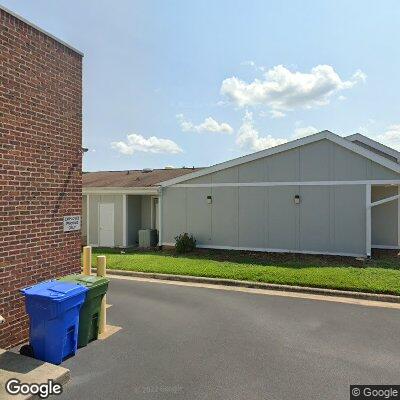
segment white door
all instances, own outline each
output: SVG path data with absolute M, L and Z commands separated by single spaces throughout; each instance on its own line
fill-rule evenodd
M 114 204 L 110 203 L 99 203 L 99 245 L 103 247 L 114 247 Z

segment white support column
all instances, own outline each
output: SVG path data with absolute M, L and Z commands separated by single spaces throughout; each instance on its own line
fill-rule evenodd
M 123 231 L 122 242 L 123 247 L 127 247 L 127 196 L 125 193 L 123 196 L 122 215 L 123 222 L 122 220 L 122 227 Z
M 90 228 L 90 214 L 89 210 L 90 204 L 90 196 L 88 193 L 86 196 L 86 235 L 86 245 L 90 245 L 90 240 L 89 236 Z
M 159 222 L 159 230 L 158 234 L 159 238 L 158 242 L 158 246 L 162 246 L 162 234 L 163 228 L 162 223 L 163 205 L 163 189 L 164 188 L 160 187 L 158 203 L 159 215 L 158 214 Z
M 366 184 L 366 253 L 367 257 L 371 257 L 371 184 Z

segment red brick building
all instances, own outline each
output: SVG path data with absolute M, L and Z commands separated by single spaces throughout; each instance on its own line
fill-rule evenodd
M 0 314 L 5 320 L 0 325 L 0 347 L 6 348 L 25 341 L 28 336 L 28 320 L 24 308 L 24 299 L 19 293 L 19 289 L 44 280 L 79 271 L 81 235 L 80 231 L 64 231 L 64 217 L 81 215 L 82 195 L 81 179 L 82 161 L 81 135 L 82 129 L 82 54 L 78 51 L 16 15 L 0 6 L 0 234 Z

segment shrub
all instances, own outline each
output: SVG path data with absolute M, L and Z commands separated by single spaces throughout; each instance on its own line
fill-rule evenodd
M 193 251 L 196 247 L 196 241 L 192 234 L 184 233 L 175 237 L 175 248 L 178 254 L 179 253 L 187 253 Z

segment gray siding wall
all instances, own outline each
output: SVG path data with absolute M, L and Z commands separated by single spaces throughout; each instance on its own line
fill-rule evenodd
M 226 182 L 283 181 L 319 181 L 353 180 L 386 179 L 391 180 L 400 178 L 399 174 L 361 156 L 334 143 L 327 140 L 322 140 L 298 148 L 250 162 L 199 178 L 186 181 L 184 183 L 217 183 Z
M 123 247 L 123 195 L 100 195 L 90 194 L 89 215 L 90 220 L 89 244 L 94 245 L 98 245 L 99 240 L 98 235 L 98 223 L 99 217 L 98 212 L 100 203 L 114 203 L 114 231 L 115 247 Z M 127 229 L 127 246 L 136 245 L 138 240 L 138 230 L 151 228 L 151 196 L 135 195 L 127 195 L 126 205 L 127 207 L 126 213 L 127 221 L 126 225 Z M 86 196 L 84 196 L 83 205 L 83 210 L 82 235 L 86 236 Z
M 151 196 L 142 196 L 141 209 L 142 207 L 141 220 L 141 229 L 151 229 L 151 206 L 152 208 Z
M 89 244 L 97 245 L 99 241 L 98 235 L 99 205 L 101 203 L 114 203 L 114 234 L 115 246 L 119 247 L 123 246 L 123 225 L 122 221 L 123 217 L 123 195 L 90 195 L 89 214 Z
M 327 186 L 231 187 L 189 188 L 170 187 L 163 189 L 163 243 L 174 243 L 174 237 L 183 232 L 193 233 L 200 245 L 315 252 L 340 253 L 359 255 L 366 253 L 366 240 L 365 185 Z M 183 183 L 223 183 L 277 181 L 291 182 L 302 181 L 338 181 L 380 179 L 400 179 L 399 175 L 394 172 L 327 140 L 322 140 L 311 144 L 191 180 Z M 297 193 L 302 199 L 299 205 L 294 204 L 294 197 Z M 212 204 L 207 204 L 207 195 L 212 195 Z
M 373 207 L 371 212 L 372 226 L 372 245 L 394 246 L 398 246 L 398 201 L 396 200 Z M 398 194 L 398 190 L 397 187 L 391 186 L 382 186 L 378 187 L 372 187 L 372 191 L 371 196 L 372 202 L 380 200 L 384 198 L 390 197 Z
M 314 252 L 341 253 L 360 255 L 365 253 L 365 186 L 344 186 L 310 187 L 288 186 L 289 187 L 247 188 L 165 188 L 163 196 L 163 243 L 174 243 L 174 237 L 183 232 L 193 233 L 199 245 L 220 246 L 245 248 Z M 296 205 L 293 198 L 296 194 L 300 195 L 301 203 Z M 212 204 L 207 204 L 206 196 L 212 194 Z
M 136 195 L 127 195 L 127 231 L 128 229 L 127 244 L 129 246 L 136 245 L 138 242 L 138 232 L 141 228 L 142 208 L 141 206 L 142 202 L 142 196 Z

